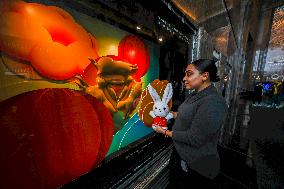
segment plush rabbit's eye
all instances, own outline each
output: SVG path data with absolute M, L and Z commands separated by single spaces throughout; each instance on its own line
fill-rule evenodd
M 157 107 L 154 108 L 157 109 Z
M 164 109 L 165 110 L 166 110 L 165 106 Z

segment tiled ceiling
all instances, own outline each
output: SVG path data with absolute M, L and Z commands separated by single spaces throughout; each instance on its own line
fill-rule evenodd
M 223 4 L 223 0 L 172 0 L 172 1 L 187 17 L 190 20 L 197 24 L 203 23 L 204 22 L 210 18 L 223 13 L 225 12 L 225 9 Z M 226 5 L 227 3 L 228 8 L 232 7 L 233 0 L 226 0 Z
M 231 27 L 229 25 L 227 17 L 227 13 L 224 5 L 223 0 L 172 0 L 175 6 L 181 10 L 185 14 L 188 19 L 199 26 L 204 27 L 207 32 L 211 35 L 215 48 L 220 52 L 226 55 L 227 53 L 227 48 L 229 32 L 231 31 Z M 225 0 L 228 9 L 231 9 L 233 5 L 233 0 Z
M 233 6 L 236 6 L 241 0 L 171 0 L 174 5 L 183 12 L 184 15 L 192 22 L 200 27 L 204 27 L 206 31 L 210 34 L 213 40 L 216 49 L 224 54 L 227 54 L 226 46 L 227 47 L 229 33 L 231 30 L 230 24 L 228 22 L 228 15 L 225 8 L 225 3 L 229 11 Z M 284 48 L 284 7 L 281 8 L 276 9 L 274 17 L 273 22 L 271 33 L 270 43 L 271 47 L 280 47 Z M 284 0 L 261 0 L 257 1 L 262 5 L 262 11 L 275 8 L 284 4 Z

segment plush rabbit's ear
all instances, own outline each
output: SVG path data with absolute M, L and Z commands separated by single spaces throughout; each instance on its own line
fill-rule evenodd
M 162 100 L 164 102 L 167 104 L 170 100 L 172 97 L 173 93 L 172 84 L 170 83 L 168 83 L 164 91 L 163 97 Z
M 149 84 L 148 87 L 147 87 L 151 97 L 152 97 L 152 98 L 154 102 L 158 102 L 161 101 L 160 97 L 154 88 Z

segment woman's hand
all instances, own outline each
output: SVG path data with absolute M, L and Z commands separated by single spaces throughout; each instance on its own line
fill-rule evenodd
M 172 115 L 173 113 L 173 118 L 176 119 L 178 112 L 175 112 L 171 111 Z
M 166 130 L 161 127 L 157 125 L 152 125 L 156 128 L 154 130 L 158 133 L 164 134 Z
M 156 128 L 154 130 L 158 133 L 164 134 L 166 136 L 172 137 L 172 131 L 163 129 L 163 128 L 157 125 L 152 125 Z

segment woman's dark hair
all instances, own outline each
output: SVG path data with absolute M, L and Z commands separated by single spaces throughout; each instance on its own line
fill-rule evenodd
M 220 81 L 220 79 L 218 75 L 217 74 L 217 68 L 215 64 L 216 61 L 208 59 L 199 59 L 197 60 L 192 62 L 189 64 L 193 64 L 200 73 L 208 72 L 209 73 L 209 77 L 211 82 L 216 82 Z

